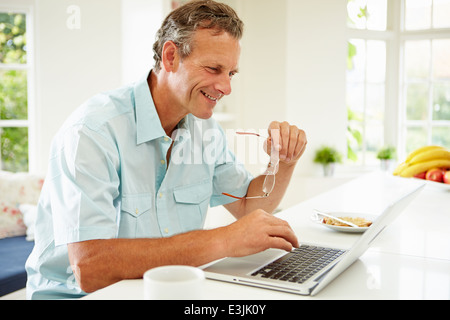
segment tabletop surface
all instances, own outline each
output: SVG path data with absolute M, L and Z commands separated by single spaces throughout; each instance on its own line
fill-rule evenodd
M 450 188 L 430 183 L 404 211 L 374 242 L 371 248 L 367 251 L 352 265 L 325 288 L 315 297 L 303 296 L 241 285 L 210 280 L 206 280 L 205 289 L 208 300 L 283 300 L 306 299 L 441 299 L 446 300 L 450 299 Z M 314 243 L 339 247 L 349 247 L 359 238 L 359 234 L 336 232 L 316 223 L 311 220 L 313 209 L 341 212 L 359 212 L 372 215 L 379 215 L 387 205 L 394 201 L 403 190 L 415 184 L 424 182 L 416 179 L 395 178 L 383 172 L 375 172 L 363 176 L 281 212 L 277 216 L 289 222 L 301 242 Z M 83 299 L 143 300 L 143 279 L 122 281 L 84 297 Z

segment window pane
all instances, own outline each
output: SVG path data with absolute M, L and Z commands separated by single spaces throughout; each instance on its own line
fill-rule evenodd
M 386 66 L 386 43 L 383 41 L 376 41 L 369 40 L 367 43 L 367 82 L 385 82 Z
M 349 0 L 348 3 L 347 7 L 348 17 L 348 26 L 353 28 L 360 29 L 366 29 L 367 19 L 367 0 Z
M 348 17 L 348 26 L 352 28 L 361 29 L 378 30 L 382 31 L 386 30 L 387 12 L 387 0 L 349 0 L 347 5 Z
M 385 92 L 385 88 L 384 84 L 367 84 L 367 106 L 366 111 L 369 122 L 371 120 L 384 121 Z
M 450 39 L 440 39 L 438 40 L 433 40 L 433 75 L 435 79 L 444 80 L 450 80 Z M 450 21 L 450 16 L 449 19 Z
M 0 120 L 27 120 L 27 72 L 23 70 L 0 70 Z
M 358 112 L 358 114 L 363 114 L 364 112 L 364 104 L 365 98 L 364 93 L 365 87 L 363 83 L 355 84 L 351 83 L 347 83 L 347 104 L 350 109 L 354 112 Z
M 378 121 L 367 121 L 366 128 L 366 164 L 374 164 L 379 162 L 376 158 L 377 151 L 384 145 L 384 130 L 383 123 Z
M 427 132 L 426 128 L 420 127 L 409 127 L 411 128 L 407 128 L 406 141 L 406 153 L 408 154 L 419 148 L 424 146 L 428 144 L 427 137 Z
M 348 145 L 348 152 L 350 155 L 349 159 L 353 160 L 358 164 L 362 164 L 363 142 L 362 144 L 363 134 L 363 123 L 358 120 L 349 120 L 348 125 L 347 137 Z M 360 117 L 362 120 L 362 116 L 356 114 L 356 117 Z
M 427 29 L 431 27 L 431 10 L 432 0 L 405 0 L 405 29 L 410 30 Z
M 433 112 L 433 120 L 450 120 L 450 82 L 440 84 L 436 84 L 434 87 Z
M 15 63 L 25 64 L 27 59 L 26 50 L 26 19 L 24 14 L 4 13 L 0 13 L 0 63 L 10 64 Z
M 436 28 L 446 28 L 450 27 L 450 0 L 434 0 L 433 7 L 433 27 Z
M 368 16 L 367 21 L 367 29 L 372 30 L 386 31 L 387 19 L 387 0 L 368 0 L 367 5 Z
M 4 170 L 14 172 L 24 172 L 28 171 L 28 128 L 0 128 L 0 142 L 1 160 L 0 162 L 1 166 L 1 170 Z
M 422 40 L 418 41 L 405 41 L 405 69 L 407 78 L 428 78 L 429 74 L 430 62 L 430 40 Z
M 361 82 L 365 81 L 366 69 L 366 45 L 364 40 L 358 39 L 352 39 L 349 44 L 353 46 L 352 51 L 353 56 L 351 58 L 351 62 L 348 69 L 347 76 L 347 80 L 350 82 Z
M 450 148 L 450 126 L 446 126 L 448 127 L 437 127 L 433 128 L 432 133 L 432 144 L 443 146 L 447 148 Z
M 407 120 L 428 120 L 428 114 L 427 110 L 429 95 L 429 89 L 428 84 L 423 84 L 409 84 L 407 87 L 407 99 L 406 103 L 407 109 Z

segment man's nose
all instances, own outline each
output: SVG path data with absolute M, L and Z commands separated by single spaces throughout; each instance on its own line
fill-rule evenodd
M 230 95 L 232 91 L 231 84 L 231 79 L 229 75 L 223 75 L 220 77 L 220 81 L 218 82 L 216 86 L 216 90 L 220 91 L 223 95 Z

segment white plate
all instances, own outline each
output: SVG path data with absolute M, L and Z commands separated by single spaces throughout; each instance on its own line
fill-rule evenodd
M 362 233 L 366 231 L 366 230 L 371 227 L 364 227 L 356 228 L 349 226 L 348 227 L 340 226 L 329 225 L 322 222 L 324 220 L 320 218 L 320 214 L 315 214 L 315 213 L 311 216 L 311 220 L 316 223 L 324 227 L 331 229 L 335 231 L 350 233 Z M 365 219 L 373 222 L 374 221 L 376 217 L 371 215 L 360 213 L 338 212 L 326 212 L 331 215 L 339 218 L 344 217 L 361 217 Z
M 414 178 L 413 179 L 422 181 L 426 183 L 428 185 L 438 189 L 450 191 L 450 184 L 448 184 L 440 182 L 431 181 L 422 179 Z

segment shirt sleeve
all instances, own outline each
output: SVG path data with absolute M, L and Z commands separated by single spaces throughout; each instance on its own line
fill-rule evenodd
M 244 197 L 247 193 L 249 185 L 253 179 L 253 177 L 246 169 L 242 163 L 238 161 L 232 151 L 228 148 L 224 132 L 220 129 L 222 134 L 221 139 L 218 139 L 217 150 L 221 150 L 217 159 L 213 180 L 213 193 L 210 202 L 210 206 L 213 207 L 224 205 L 238 201 L 235 199 L 224 195 L 221 193 L 228 193 L 240 197 Z
M 54 143 L 55 152 L 50 160 L 49 175 L 48 181 L 50 194 L 50 201 L 52 210 L 55 245 L 98 239 L 108 239 L 116 237 L 117 231 L 117 215 L 114 203 L 119 194 L 120 179 L 118 175 L 119 159 L 117 150 L 111 138 L 97 131 L 91 130 L 84 126 L 75 126 L 66 130 Z

